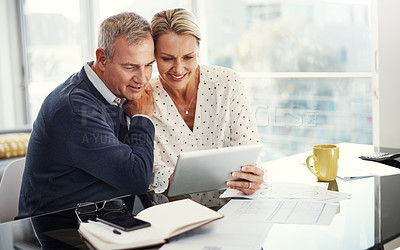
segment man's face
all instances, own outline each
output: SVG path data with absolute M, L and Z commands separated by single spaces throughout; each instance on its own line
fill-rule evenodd
M 152 37 L 150 35 L 146 38 L 142 39 L 140 43 L 129 46 L 123 36 L 118 37 L 115 41 L 114 46 L 114 55 L 111 61 L 106 60 L 104 65 L 103 80 L 106 86 L 118 97 L 125 98 L 129 100 L 135 100 L 140 98 L 152 75 L 152 65 L 155 60 L 154 53 L 154 45 Z

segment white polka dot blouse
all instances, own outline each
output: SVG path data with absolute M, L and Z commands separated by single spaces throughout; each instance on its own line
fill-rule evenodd
M 255 126 L 253 122 L 251 113 L 245 93 L 244 87 L 240 80 L 239 75 L 231 69 L 217 66 L 200 65 L 200 82 L 198 87 L 196 108 L 193 131 L 188 127 L 178 111 L 172 99 L 164 89 L 158 77 L 152 79 L 151 84 L 153 88 L 154 102 L 154 112 L 153 121 L 155 125 L 155 148 L 153 178 L 150 188 L 157 193 L 162 193 L 168 188 L 169 178 L 172 173 L 176 163 L 178 155 L 183 151 L 191 151 L 259 143 L 259 137 Z

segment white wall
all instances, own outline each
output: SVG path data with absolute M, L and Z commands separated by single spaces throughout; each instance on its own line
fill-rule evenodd
M 400 22 L 400 1 L 388 0 L 373 0 L 374 4 L 377 10 L 377 16 L 372 17 L 374 30 L 373 32 L 374 42 L 377 48 L 376 59 L 377 68 L 373 69 L 376 73 L 374 80 L 374 98 L 373 102 L 374 134 L 373 142 L 375 147 L 386 148 L 400 148 L 400 30 L 399 26 Z

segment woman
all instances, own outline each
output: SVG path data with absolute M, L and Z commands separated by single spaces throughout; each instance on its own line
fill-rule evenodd
M 155 156 L 152 187 L 156 193 L 162 193 L 168 188 L 169 180 L 173 172 L 178 156 L 181 152 L 259 143 L 259 138 L 255 126 L 251 120 L 251 115 L 244 92 L 244 88 L 237 74 L 229 69 L 217 66 L 198 65 L 201 35 L 194 16 L 188 11 L 184 9 L 174 9 L 162 11 L 154 15 L 151 24 L 153 38 L 155 42 L 155 52 L 159 76 L 151 81 L 155 103 L 153 120 L 156 126 L 155 145 Z M 242 171 L 233 172 L 232 177 L 244 179 L 241 181 L 228 181 L 227 186 L 241 191 L 247 194 L 253 194 L 262 185 L 264 172 L 255 165 L 242 166 Z

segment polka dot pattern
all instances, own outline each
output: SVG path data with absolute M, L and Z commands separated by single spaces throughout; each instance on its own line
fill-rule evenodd
M 211 191 L 207 192 L 192 194 L 181 196 L 183 197 L 192 199 L 194 201 L 198 202 L 198 203 L 210 208 L 214 208 L 219 209 L 229 201 L 229 199 L 222 199 L 218 197 L 226 190 L 214 190 L 216 191 Z M 171 201 L 167 196 L 162 193 L 151 193 L 152 197 L 152 199 L 156 204 L 160 204 L 169 202 Z
M 151 187 L 157 193 L 163 192 L 167 189 L 170 175 L 172 174 L 179 154 L 184 151 L 191 151 L 259 143 L 259 139 L 256 128 L 252 120 L 251 112 L 248 103 L 243 86 L 237 73 L 230 69 L 217 66 L 200 65 L 200 82 L 198 88 L 196 110 L 193 131 L 190 130 L 179 113 L 172 100 L 161 84 L 159 78 L 153 78 L 151 82 L 153 88 L 154 104 L 155 102 L 153 120 L 156 129 L 155 138 L 155 153 L 153 178 Z

